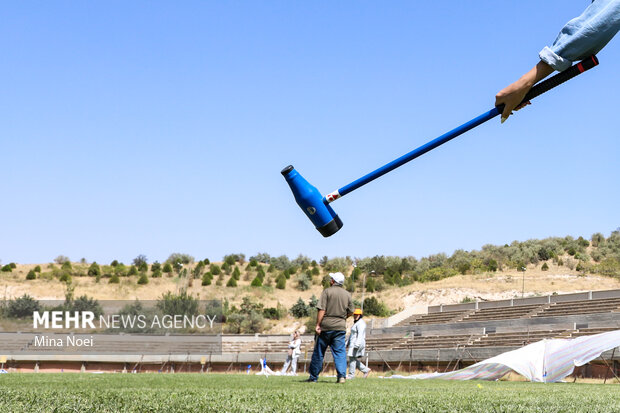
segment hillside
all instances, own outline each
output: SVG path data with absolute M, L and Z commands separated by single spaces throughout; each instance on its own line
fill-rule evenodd
M 284 257 L 272 257 L 262 253 L 246 261 L 243 254 L 228 255 L 223 262 L 196 261 L 184 254 L 174 254 L 163 264 L 146 264 L 145 257 L 138 257 L 130 267 L 117 262 L 107 265 L 71 262 L 61 256 L 54 263 L 34 264 L 5 264 L 0 272 L 0 293 L 5 300 L 28 294 L 37 299 L 64 299 L 68 291 L 72 291 L 74 297 L 87 296 L 102 300 L 156 300 L 166 292 L 178 293 L 184 291 L 199 299 L 219 299 L 227 301 L 234 313 L 245 296 L 266 308 L 279 309 L 279 320 L 266 320 L 253 329 L 270 333 L 288 332 L 303 325 L 306 319 L 296 319 L 287 313 L 300 297 L 307 304 L 313 295 L 318 298 L 330 271 L 340 270 L 347 275 L 346 288 L 351 291 L 355 300 L 362 303 L 362 284 L 366 278 L 365 298 L 375 297 L 393 313 L 413 306 L 418 313 L 424 313 L 429 305 L 457 303 L 470 300 L 492 300 L 517 297 L 620 288 L 620 261 L 617 257 L 620 250 L 620 236 L 615 232 L 608 238 L 600 237 L 591 241 L 567 237 L 517 242 L 502 247 L 486 246 L 480 251 L 467 252 L 460 250 L 449 256 L 438 254 L 418 260 L 412 257 L 376 257 L 353 260 L 349 258 L 324 258 L 318 263 L 302 256 L 291 261 Z

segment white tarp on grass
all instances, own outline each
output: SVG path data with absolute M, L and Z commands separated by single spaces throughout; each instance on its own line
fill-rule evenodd
M 443 373 L 435 373 L 406 376 L 392 376 L 393 378 L 463 380 L 477 379 L 486 380 L 496 380 L 513 371 L 534 382 L 557 382 L 562 380 L 573 372 L 575 366 L 581 366 L 598 357 L 604 352 L 620 346 L 620 329 L 609 332 L 569 339 L 547 339 L 528 345 L 516 350 L 510 351 L 477 363 L 464 369 Z

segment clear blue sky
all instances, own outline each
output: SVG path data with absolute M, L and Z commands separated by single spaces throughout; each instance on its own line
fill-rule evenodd
M 239 2 L 229 1 L 4 2 L 0 8 L 3 22 L 0 26 L 0 177 L 0 258 L 3 263 L 49 262 L 59 254 L 105 263 L 115 259 L 129 262 L 140 253 L 160 262 L 174 251 L 217 260 L 229 252 L 322 256 L 425 255 L 550 236 L 606 234 L 620 225 L 618 98 L 620 94 L 620 39 L 616 38 L 599 54 L 601 66 L 541 97 L 502 126 L 497 118 L 332 204 L 344 222 L 343 230 L 327 240 L 321 237 L 295 203 L 279 171 L 290 163 L 325 194 L 492 108 L 495 93 L 535 64 L 539 49 L 552 43 L 563 24 L 583 11 L 588 0 L 452 1 Z

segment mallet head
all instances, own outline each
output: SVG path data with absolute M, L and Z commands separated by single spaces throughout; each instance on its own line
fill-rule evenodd
M 320 192 L 299 174 L 291 164 L 281 171 L 282 174 L 289 185 L 293 193 L 297 203 L 319 232 L 325 237 L 329 237 L 338 231 L 343 225 L 343 223 L 328 203 L 324 199 Z

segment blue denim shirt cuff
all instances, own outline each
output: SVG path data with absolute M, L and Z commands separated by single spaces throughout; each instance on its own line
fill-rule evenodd
M 565 59 L 558 55 L 554 52 L 550 48 L 546 46 L 540 51 L 539 55 L 540 59 L 549 65 L 557 71 L 563 71 L 571 67 L 572 63 L 570 60 Z

